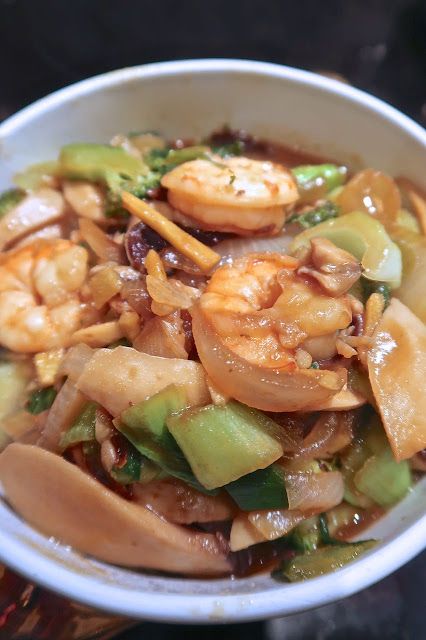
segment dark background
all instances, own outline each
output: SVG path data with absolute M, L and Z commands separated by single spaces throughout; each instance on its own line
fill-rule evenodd
M 0 119 L 53 90 L 86 77 L 113 69 L 147 62 L 195 57 L 233 57 L 259 59 L 343 75 L 349 82 L 386 100 L 426 125 L 426 0 L 215 0 L 71 0 L 0 0 Z M 257 640 L 374 640 L 426 640 L 426 624 L 424 610 L 426 587 L 426 553 L 390 577 L 353 598 L 311 612 L 274 621 L 206 628 L 145 624 L 120 636 L 121 640 L 149 639 L 194 640 L 211 638 Z

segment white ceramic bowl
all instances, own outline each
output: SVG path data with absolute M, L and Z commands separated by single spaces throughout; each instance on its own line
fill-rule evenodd
M 107 141 L 114 133 L 135 130 L 159 130 L 167 136 L 200 137 L 225 123 L 283 143 L 299 144 L 308 150 L 321 152 L 356 166 L 362 163 L 396 174 L 402 173 L 426 188 L 426 131 L 386 104 L 349 86 L 302 71 L 264 63 L 228 60 L 203 60 L 154 64 L 117 71 L 78 83 L 37 102 L 0 125 L 0 189 L 7 187 L 13 174 L 30 163 L 55 157 L 60 146 L 70 141 Z M 406 562 L 426 546 L 426 482 L 418 484 L 409 496 L 368 531 L 367 535 L 382 538 L 382 543 L 359 560 L 333 574 L 302 583 L 280 585 L 265 575 L 236 580 L 226 579 L 212 581 L 151 576 L 103 564 L 81 556 L 69 548 L 43 537 L 16 516 L 4 502 L 0 502 L 0 559 L 32 580 L 69 597 L 103 609 L 137 618 L 183 622 L 245 621 L 288 614 L 324 604 L 349 595 L 381 579 Z

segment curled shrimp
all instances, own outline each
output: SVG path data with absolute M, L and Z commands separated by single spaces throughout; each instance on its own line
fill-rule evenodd
M 243 235 L 258 233 L 271 235 L 280 231 L 285 220 L 286 208 L 297 200 L 298 196 L 297 186 L 290 172 L 281 165 L 268 161 L 260 161 L 242 157 L 223 158 L 212 156 L 211 160 L 200 159 L 184 163 L 166 174 L 162 180 L 162 185 L 168 189 L 168 199 L 171 205 L 206 229 L 237 233 Z
M 71 336 L 80 326 L 81 314 L 81 306 L 78 292 L 86 277 L 88 255 L 85 249 L 67 240 L 59 239 L 51 241 L 40 241 L 2 255 L 0 265 L 0 345 L 17 352 L 34 353 L 67 346 Z
M 274 411 L 290 411 L 312 408 L 339 392 L 346 382 L 346 372 L 341 369 L 333 371 L 308 368 L 312 359 L 304 348 L 310 341 L 327 336 L 337 336 L 338 331 L 351 325 L 352 313 L 349 295 L 331 296 L 314 280 L 299 270 L 300 262 L 288 255 L 272 254 L 250 254 L 216 270 L 197 304 L 192 309 L 194 338 L 201 361 L 212 381 L 220 390 L 242 402 L 260 409 Z M 301 351 L 308 357 L 304 364 Z

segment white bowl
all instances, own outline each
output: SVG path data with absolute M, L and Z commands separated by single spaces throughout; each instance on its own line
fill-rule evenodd
M 394 175 L 402 173 L 426 188 L 426 132 L 411 120 L 381 101 L 343 84 L 299 70 L 257 62 L 226 60 L 202 60 L 154 64 L 113 72 L 84 81 L 55 93 L 26 108 L 0 125 L 0 189 L 7 187 L 13 174 L 30 163 L 56 157 L 59 146 L 72 141 L 107 141 L 114 133 L 135 130 L 159 130 L 167 136 L 198 137 L 225 124 L 285 143 L 300 144 L 308 150 L 321 152 L 356 166 L 361 163 L 385 170 Z M 119 614 L 153 620 L 185 622 L 245 621 L 294 613 L 347 596 L 379 580 L 405 563 L 426 546 L 426 482 L 420 482 L 406 498 L 368 531 L 368 536 L 382 538 L 381 544 L 360 559 L 335 573 L 302 583 L 280 585 L 266 574 L 242 579 L 200 580 L 147 575 L 99 563 L 37 533 L 0 501 L 0 559 L 31 580 L 76 600 Z

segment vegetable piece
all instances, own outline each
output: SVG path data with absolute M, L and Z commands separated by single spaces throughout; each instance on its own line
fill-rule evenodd
M 344 492 L 344 486 L 342 474 L 338 471 L 300 472 L 292 472 L 286 474 L 286 485 L 289 508 L 292 510 L 299 510 L 310 514 L 325 511 L 337 505 L 342 501 Z
M 13 179 L 14 183 L 20 188 L 26 191 L 33 191 L 44 186 L 50 186 L 52 182 L 58 174 L 59 166 L 56 161 L 49 161 L 31 165 L 22 172 L 16 174 Z
M 285 474 L 283 469 L 278 465 L 272 465 L 264 469 L 260 469 L 242 477 L 225 486 L 226 490 L 237 504 L 244 511 L 251 511 L 265 509 L 282 509 L 288 507 L 288 503 L 285 485 Z
M 394 297 L 384 313 L 373 337 L 374 343 L 368 353 L 368 370 L 372 388 L 392 450 L 397 461 L 405 460 L 426 447 L 426 396 L 423 391 L 426 377 L 426 361 L 424 355 L 426 351 L 426 327 L 407 307 Z
M 327 220 L 339 217 L 338 216 L 338 207 L 333 203 L 327 200 L 323 205 L 301 214 L 294 214 L 286 221 L 290 223 L 294 222 L 306 229 L 313 227 Z
M 50 351 L 37 353 L 34 357 L 34 362 L 38 383 L 43 387 L 53 386 L 58 379 L 60 366 L 65 354 L 65 348 L 51 349 Z
M 419 224 L 415 216 L 409 211 L 405 209 L 400 209 L 398 213 L 395 225 L 398 228 L 419 234 L 421 233 L 421 229 Z
M 291 535 L 291 545 L 301 552 L 306 552 L 313 551 L 323 542 L 320 529 L 320 523 L 319 518 L 315 516 L 316 517 L 308 518 L 299 524 L 293 531 Z
M 391 239 L 380 222 L 365 213 L 359 212 L 353 212 L 335 219 L 330 219 L 307 230 L 296 236 L 290 247 L 290 251 L 294 254 L 302 247 L 309 247 L 310 240 L 316 237 L 325 237 L 341 248 L 347 251 L 360 261 L 364 270 L 364 276 L 370 280 L 375 280 L 387 283 L 392 288 L 396 288 L 400 285 L 402 268 L 401 253 L 398 247 Z
M 191 309 L 193 335 L 200 359 L 209 376 L 217 388 L 224 393 L 244 403 L 265 411 L 294 411 L 308 408 L 313 410 L 340 391 L 346 383 L 347 371 L 342 369 L 335 371 L 307 369 L 291 371 L 283 369 L 270 369 L 252 364 L 229 349 L 214 329 L 209 318 L 199 305 L 195 304 Z
M 341 210 L 342 214 L 348 214 L 357 211 L 364 212 L 380 221 L 385 226 L 391 228 L 397 219 L 398 212 L 401 208 L 401 198 L 399 190 L 392 178 L 380 171 L 369 168 L 361 171 L 351 178 L 337 198 L 337 203 Z
M 258 532 L 260 532 L 265 540 L 275 540 L 288 534 L 301 522 L 305 519 L 306 515 L 300 511 L 296 510 L 280 509 L 282 510 L 273 510 L 253 511 L 248 514 L 248 520 Z
M 84 442 L 89 442 L 95 440 L 95 435 L 96 413 L 97 405 L 91 402 L 87 404 L 71 426 L 66 432 L 62 434 L 59 445 L 60 450 L 64 451 L 68 448 Z
M 341 472 L 344 478 L 344 500 L 354 506 L 358 506 L 362 508 L 368 508 L 373 506 L 373 501 L 369 498 L 357 490 L 354 483 L 354 477 L 357 472 L 371 455 L 371 452 L 365 442 L 365 438 L 358 436 L 340 457 L 341 467 Z
M 89 397 L 104 407 L 114 416 L 118 416 L 131 405 L 145 400 L 166 387 L 178 381 L 180 386 L 184 387 L 186 392 L 189 406 L 203 405 L 211 401 L 206 382 L 203 367 L 197 362 L 174 358 L 164 358 L 148 355 L 131 348 L 120 346 L 112 350 L 102 349 L 96 351 L 84 369 L 77 383 L 78 388 Z
M 233 520 L 230 535 L 230 549 L 232 552 L 236 552 L 262 542 L 266 542 L 267 538 L 249 521 L 247 514 L 241 513 L 236 516 Z
M 194 488 L 175 478 L 167 478 L 163 479 L 156 479 L 144 485 L 138 484 L 133 487 L 133 500 L 161 515 L 169 522 L 188 525 L 193 523 L 220 522 L 232 519 L 237 510 L 231 499 L 223 492 L 214 496 L 207 495 L 198 491 Z
M 60 172 L 64 177 L 105 183 L 114 195 L 119 195 L 122 189 L 142 191 L 145 196 L 147 177 L 149 173 L 148 168 L 138 156 L 129 154 L 122 148 L 108 145 L 91 143 L 73 143 L 62 147 L 59 158 Z
M 220 256 L 214 251 L 190 235 L 165 217 L 150 205 L 127 192 L 123 192 L 123 206 L 131 213 L 139 218 L 146 224 L 153 229 L 184 255 L 190 259 L 205 272 L 209 272 L 220 260 Z
M 115 320 L 86 327 L 75 332 L 71 337 L 71 344 L 75 345 L 80 343 L 84 343 L 93 348 L 105 347 L 120 340 L 124 337 L 124 332 L 117 320 Z
M 317 577 L 334 571 L 353 561 L 361 555 L 375 546 L 376 540 L 367 540 L 345 545 L 335 545 L 323 547 L 297 556 L 292 559 L 285 561 L 277 571 L 272 574 L 277 579 L 285 579 L 291 582 L 299 581 Z
M 406 305 L 424 322 L 426 322 L 426 296 L 419 295 L 419 291 L 424 291 L 426 288 L 426 237 L 406 230 L 399 229 L 393 232 L 393 239 L 398 245 L 402 253 L 403 271 L 402 283 L 400 287 L 394 294 L 397 297 Z
M 105 206 L 106 208 L 104 189 L 100 186 L 91 182 L 83 180 L 64 180 L 62 184 L 63 193 L 66 201 L 77 215 L 98 222 L 105 220 Z
M 73 380 L 69 377 L 61 388 L 56 397 L 50 410 L 42 432 L 38 442 L 39 446 L 54 452 L 59 451 L 59 443 L 63 433 L 69 428 L 81 411 L 88 399 L 77 389 Z
M 303 191 L 308 191 L 322 184 L 325 186 L 326 191 L 330 191 L 341 185 L 345 182 L 347 174 L 347 168 L 343 166 L 339 166 L 328 163 L 324 164 L 312 165 L 301 165 L 293 168 L 292 172 L 296 179 L 300 190 Z
M 283 452 L 280 440 L 280 427 L 265 415 L 255 410 L 235 402 L 230 402 L 223 406 L 210 405 L 196 409 L 190 409 L 167 419 L 167 426 L 183 452 L 199 482 L 208 489 L 212 489 L 223 486 L 243 476 L 259 469 L 263 469 L 281 457 Z
M 13 207 L 7 207 L 7 211 L 0 217 L 0 251 L 12 242 L 33 231 L 49 224 L 61 218 L 65 212 L 65 202 L 61 192 L 48 188 L 43 188 L 38 191 L 28 195 L 15 204 Z
M 120 420 L 115 421 L 117 429 L 127 438 L 140 453 L 159 466 L 170 475 L 181 479 L 198 489 L 200 486 L 194 477 L 189 465 L 166 426 L 166 419 L 171 415 L 188 407 L 188 402 L 184 387 L 171 385 L 148 399 L 124 411 Z
M 355 486 L 360 492 L 369 497 L 377 504 L 384 507 L 388 507 L 396 503 L 406 495 L 411 486 L 411 476 L 408 461 L 396 462 L 391 450 L 386 447 L 380 454 L 374 455 L 368 459 L 354 477 L 354 482 Z
M 0 194 L 0 218 L 1 218 L 22 201 L 26 194 L 23 190 L 19 189 L 10 189 L 5 191 Z
M 148 275 L 152 277 L 152 276 L 167 282 L 167 276 L 163 264 L 159 255 L 154 249 L 150 249 L 145 259 L 145 266 Z
M 25 390 L 32 376 L 32 369 L 28 362 L 16 362 L 0 361 L 0 421 L 7 415 L 14 412 L 23 405 L 23 398 L 25 398 Z
M 374 293 L 378 293 L 382 295 L 384 299 L 385 303 L 385 308 L 389 305 L 391 294 L 390 290 L 389 285 L 383 282 L 377 282 L 363 278 L 361 279 L 364 296 L 365 302 Z
M 120 264 L 123 262 L 124 252 L 124 248 L 115 242 L 91 220 L 84 218 L 79 218 L 79 227 L 82 238 L 85 240 L 94 253 L 102 260 L 108 262 L 116 262 Z
M 90 289 L 95 306 L 97 309 L 101 309 L 108 301 L 120 292 L 122 285 L 121 279 L 116 271 L 111 267 L 105 267 L 96 272 L 90 279 L 89 284 Z
M 149 568 L 190 575 L 222 575 L 230 572 L 230 567 L 218 540 L 214 535 L 195 531 L 169 523 L 149 510 L 124 500 L 69 462 L 38 447 L 14 443 L 9 446 L 0 457 L 0 479 L 9 502 L 24 519 L 44 533 L 68 544 L 103 561 L 122 566 Z
M 34 415 L 36 415 L 48 409 L 50 409 L 56 397 L 57 393 L 54 387 L 45 387 L 47 388 L 38 389 L 32 392 L 28 400 L 26 407 L 28 412 Z
M 130 444 L 125 438 L 121 438 L 119 450 L 119 461 L 110 469 L 110 474 L 114 480 L 120 484 L 126 485 L 139 482 L 143 475 L 143 481 L 148 482 L 158 474 L 158 467 L 154 465 L 146 458 L 141 455 L 135 447 Z

